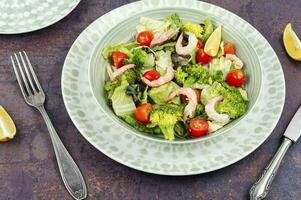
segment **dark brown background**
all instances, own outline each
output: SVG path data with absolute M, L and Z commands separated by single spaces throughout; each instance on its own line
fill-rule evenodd
M 26 50 L 35 66 L 48 98 L 46 106 L 50 116 L 62 140 L 71 153 L 81 169 L 86 180 L 89 193 L 89 199 L 122 199 L 126 200 L 177 199 L 185 200 L 196 199 L 239 199 L 248 199 L 248 192 L 251 185 L 257 178 L 276 150 L 280 142 L 281 136 L 287 124 L 300 104 L 301 100 L 301 63 L 295 62 L 288 58 L 283 48 L 281 38 L 284 25 L 291 21 L 297 33 L 301 36 L 301 13 L 300 0 L 259 0 L 253 1 L 238 0 L 208 1 L 225 8 L 239 15 L 258 29 L 272 45 L 280 59 L 285 73 L 287 94 L 283 114 L 275 130 L 265 143 L 253 153 L 241 161 L 218 171 L 201 175 L 185 177 L 171 177 L 154 175 L 141 172 L 128 168 L 110 159 L 94 148 L 81 136 L 72 123 L 65 109 L 61 94 L 61 73 L 64 60 L 69 48 L 81 31 L 97 18 L 115 8 L 130 2 L 126 0 L 82 0 L 78 7 L 64 19 L 56 24 L 42 30 L 27 34 L 15 35 L 0 35 L 0 104 L 4 106 L 14 119 L 18 130 L 17 136 L 12 142 L 0 144 L 0 200 L 61 199 L 71 199 L 64 187 L 59 174 L 47 129 L 39 113 L 25 104 L 22 98 L 10 65 L 9 57 L 14 51 Z M 301 143 L 294 145 L 286 156 L 267 199 L 279 200 L 293 200 L 300 199 L 301 193 Z

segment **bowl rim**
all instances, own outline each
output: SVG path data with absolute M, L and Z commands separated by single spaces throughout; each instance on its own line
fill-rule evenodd
M 251 114 L 254 108 L 257 104 L 260 96 L 262 92 L 262 88 L 263 84 L 262 85 L 263 74 L 262 65 L 259 58 L 258 60 L 260 72 L 260 79 L 259 90 L 255 100 L 252 106 L 248 108 L 248 111 L 242 116 L 236 119 L 225 125 L 222 129 L 218 130 L 212 134 L 197 138 L 188 139 L 184 139 L 166 140 L 166 139 L 150 135 L 151 134 L 141 132 L 132 127 L 128 124 L 122 120 L 118 118 L 112 110 L 114 116 L 107 113 L 100 103 L 96 97 L 92 82 L 92 74 L 93 62 L 98 54 L 99 56 L 99 47 L 105 37 L 110 34 L 111 30 L 119 26 L 128 20 L 130 18 L 126 18 L 118 23 L 118 24 L 110 28 L 102 37 L 102 39 L 98 40 L 95 45 L 89 58 L 88 74 L 89 82 L 89 86 L 92 91 L 94 101 L 96 101 L 100 108 L 107 117 L 120 127 L 141 138 L 152 141 L 161 143 L 174 144 L 188 144 L 206 141 L 214 138 L 232 130 L 234 128 L 243 120 L 249 115 Z M 167 8 L 158 8 L 150 9 L 142 13 L 145 13 L 153 11 L 172 9 L 175 10 L 180 8 L 176 8 L 171 7 L 171 8 L 165 7 Z M 257 53 L 251 45 L 249 45 L 253 51 L 254 51 L 254 55 L 258 58 Z M 181 8 L 182 9 L 197 11 L 191 8 Z M 130 17 L 134 17 L 142 14 L 138 13 Z M 244 38 L 241 38 L 244 40 L 249 44 L 249 41 Z M 232 124 L 231 128 L 226 126 Z

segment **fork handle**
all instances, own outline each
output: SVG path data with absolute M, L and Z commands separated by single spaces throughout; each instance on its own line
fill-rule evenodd
M 49 117 L 44 107 L 45 106 L 41 106 L 37 108 L 40 112 L 41 113 L 49 131 L 52 142 L 54 149 L 61 176 L 66 187 L 68 191 L 74 199 L 79 200 L 85 199 L 87 196 L 87 189 L 82 175 L 78 167 L 66 149 L 59 137 L 54 127 L 51 122 Z

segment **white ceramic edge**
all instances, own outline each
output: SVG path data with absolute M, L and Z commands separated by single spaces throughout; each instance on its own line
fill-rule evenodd
M 13 32 L 1 32 L 0 30 L 0 34 L 7 35 L 21 34 L 28 33 L 40 30 L 50 26 L 60 21 L 66 17 L 78 6 L 81 1 L 82 0 L 77 0 L 78 2 L 72 7 L 71 7 L 69 12 L 68 12 L 64 15 L 59 18 L 49 22 L 49 24 L 39 27 L 31 29 L 25 31 Z

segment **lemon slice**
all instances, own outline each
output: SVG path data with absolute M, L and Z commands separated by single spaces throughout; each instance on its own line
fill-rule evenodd
M 218 26 L 210 36 L 205 44 L 204 50 L 206 54 L 210 55 L 211 56 L 216 56 L 219 50 L 220 45 L 221 41 L 222 31 L 222 26 Z
M 16 133 L 16 128 L 14 123 L 12 119 L 2 106 L 0 104 L 0 142 L 5 142 L 10 140 L 13 139 Z
M 283 40 L 285 48 L 289 56 L 295 60 L 300 61 L 301 61 L 301 44 L 300 40 L 292 28 L 291 24 L 289 22 L 285 27 L 283 35 Z

